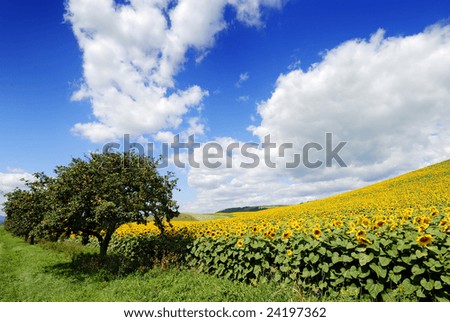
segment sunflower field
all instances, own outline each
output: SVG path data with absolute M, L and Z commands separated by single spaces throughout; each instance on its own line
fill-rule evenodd
M 164 243 L 157 243 L 159 231 L 153 224 L 141 225 L 132 223 L 121 226 L 115 233 L 112 250 L 142 264 L 155 258 L 156 251 L 159 259 L 170 257 L 169 261 L 178 262 L 206 273 L 256 284 L 271 280 L 280 283 L 291 283 L 308 292 L 337 296 L 344 294 L 358 300 L 409 301 L 450 301 L 450 160 L 360 189 L 324 199 L 293 206 L 279 207 L 251 213 L 234 213 L 232 218 L 198 222 L 176 222 L 168 228 Z

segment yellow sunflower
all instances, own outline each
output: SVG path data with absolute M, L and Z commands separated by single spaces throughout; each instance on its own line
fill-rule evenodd
M 425 232 L 425 231 L 428 227 L 430 225 L 423 224 L 418 227 L 418 232 L 421 233 Z
M 366 245 L 370 245 L 372 242 L 368 239 L 366 237 L 360 236 L 361 237 L 357 237 L 357 241 L 362 244 Z
M 421 246 L 425 246 L 429 245 L 432 241 L 433 239 L 431 235 L 429 234 L 424 234 L 426 235 L 419 236 L 417 237 L 416 242 Z
M 356 236 L 359 237 L 364 237 L 366 234 L 366 230 L 362 229 L 363 230 L 359 230 L 356 232 Z
M 377 220 L 375 223 L 375 228 L 381 228 L 385 225 L 386 221 L 384 220 Z
M 362 220 L 361 223 L 362 226 L 367 228 L 367 226 L 368 228 L 370 224 L 370 220 L 366 218 Z
M 318 228 L 314 228 L 312 231 L 313 236 L 316 238 L 320 238 L 320 237 L 322 233 L 322 231 Z
M 242 240 L 238 240 L 236 244 L 237 247 L 242 248 L 244 246 L 244 242 Z
M 282 238 L 285 239 L 289 239 L 292 235 L 292 231 L 289 229 L 285 230 L 282 234 Z

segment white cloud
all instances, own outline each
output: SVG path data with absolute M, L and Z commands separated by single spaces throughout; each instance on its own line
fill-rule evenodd
M 240 1 L 214 0 L 181 0 L 177 1 L 165 0 L 146 1 L 142 0 L 131 0 L 125 4 L 118 5 L 112 0 L 68 0 L 66 6 L 66 19 L 71 25 L 83 54 L 84 83 L 73 96 L 74 100 L 90 99 L 95 121 L 86 123 L 78 123 L 72 128 L 73 132 L 84 136 L 94 142 L 103 142 L 122 136 L 125 132 L 135 136 L 143 134 L 151 134 L 177 128 L 183 123 L 185 114 L 192 108 L 199 105 L 209 92 L 196 85 L 183 89 L 176 88 L 175 76 L 185 62 L 187 50 L 192 49 L 198 52 L 197 62 L 201 61 L 214 44 L 215 35 L 227 26 L 223 18 L 225 5 L 235 6 L 238 19 L 250 25 L 258 25 L 261 7 L 280 7 L 282 1 L 252 0 L 250 4 Z
M 7 193 L 13 191 L 16 187 L 23 188 L 25 182 L 21 179 L 28 180 L 33 180 L 34 176 L 31 174 L 25 172 L 21 173 L 16 172 L 8 173 L 4 173 L 0 172 L 0 193 Z
M 261 137 L 269 133 L 278 140 L 303 143 L 320 140 L 326 132 L 332 132 L 341 140 L 349 140 L 343 155 L 353 170 L 362 169 L 367 173 L 382 164 L 385 172 L 414 167 L 441 160 L 449 156 L 450 88 L 450 26 L 436 26 L 429 27 L 423 32 L 413 36 L 384 38 L 384 33 L 381 29 L 368 40 L 352 40 L 344 43 L 325 54 L 321 62 L 311 67 L 308 71 L 296 70 L 278 78 L 275 90 L 270 99 L 259 105 L 258 110 L 262 120 L 261 124 L 253 129 L 254 134 Z
M 237 100 L 239 102 L 248 102 L 250 98 L 248 95 L 244 95 L 246 96 L 239 96 Z
M 290 64 L 288 65 L 287 69 L 290 70 L 294 70 L 299 69 L 301 65 L 301 61 L 298 59 L 296 60 Z
M 230 207 L 277 204 L 279 205 L 299 203 L 326 196 L 332 193 L 358 188 L 364 185 L 364 181 L 354 177 L 348 177 L 314 181 L 315 177 L 310 177 L 305 180 L 293 177 L 282 167 L 283 160 L 272 156 L 271 160 L 277 163 L 278 169 L 269 169 L 264 164 L 264 153 L 262 149 L 252 149 L 251 152 L 257 155 L 260 161 L 259 166 L 252 168 L 246 168 L 240 167 L 241 163 L 250 163 L 254 161 L 243 155 L 240 149 L 234 149 L 230 158 L 225 157 L 226 148 L 237 143 L 241 149 L 245 143 L 228 138 L 216 138 L 215 142 L 223 146 L 224 157 L 208 160 L 212 162 L 220 161 L 220 168 L 212 169 L 202 164 L 200 168 L 189 168 L 188 177 L 188 185 L 196 190 L 197 195 L 194 201 L 182 204 L 183 211 L 211 212 Z M 206 156 L 201 154 L 203 146 L 195 152 L 195 160 L 199 161 Z M 230 168 L 226 165 L 230 161 Z M 210 153 L 216 153 L 213 149 Z
M 9 173 L 25 173 L 26 171 L 20 168 L 11 167 L 7 167 L 6 170 Z
M 375 33 L 369 40 L 357 39 L 345 42 L 324 54 L 322 60 L 305 71 L 297 69 L 280 76 L 269 99 L 259 104 L 258 108 L 261 124 L 249 128 L 261 141 L 268 133 L 277 144 L 292 142 L 300 153 L 303 145 L 309 142 L 317 142 L 324 145 L 325 133 L 330 132 L 334 134 L 334 146 L 340 141 L 349 141 L 339 154 L 347 164 L 348 168 L 338 168 L 335 163 L 332 168 L 306 169 L 303 165 L 297 169 L 287 170 L 282 167 L 271 169 L 261 166 L 255 169 L 190 169 L 189 184 L 197 190 L 198 198 L 194 203 L 186 204 L 186 208 L 195 211 L 213 211 L 225 207 L 264 204 L 279 204 L 300 202 L 359 187 L 389 177 L 450 158 L 450 25 L 435 25 L 416 35 L 401 37 L 385 37 L 382 30 Z M 288 161 L 292 154 L 287 154 Z M 282 164 L 283 159 L 276 162 Z
M 166 143 L 170 143 L 173 142 L 175 134 L 173 132 L 167 131 L 160 131 L 153 136 L 155 140 Z
M 192 117 L 188 119 L 187 122 L 189 125 L 189 127 L 186 132 L 187 135 L 203 135 L 205 130 L 205 125 L 204 125 L 199 117 Z
M 244 72 L 246 73 L 242 73 L 239 75 L 239 79 L 235 84 L 236 87 L 240 88 L 244 82 L 246 82 L 249 78 L 250 77 L 248 72 Z
M 282 0 L 229 0 L 229 3 L 235 7 L 237 12 L 237 19 L 247 24 L 253 26 L 262 26 L 261 15 L 261 7 L 265 6 L 268 7 L 281 9 L 283 2 Z

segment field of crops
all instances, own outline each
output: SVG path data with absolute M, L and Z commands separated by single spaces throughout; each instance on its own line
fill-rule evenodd
M 199 222 L 176 222 L 168 230 L 168 234 L 184 241 L 178 247 L 186 247 L 183 257 L 187 265 L 207 273 L 232 279 L 257 283 L 273 280 L 282 283 L 294 283 L 311 292 L 330 295 L 345 294 L 360 300 L 450 300 L 450 160 L 373 185 L 343 194 L 316 201 L 293 206 L 275 208 L 251 213 L 235 213 L 232 218 Z M 159 232 L 152 224 L 140 225 L 130 223 L 117 229 L 113 248 L 123 250 L 154 237 Z

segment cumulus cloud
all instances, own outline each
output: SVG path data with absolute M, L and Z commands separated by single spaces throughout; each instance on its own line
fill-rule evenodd
M 199 167 L 192 167 L 188 169 L 188 185 L 195 189 L 197 195 L 194 201 L 182 204 L 183 209 L 187 211 L 212 212 L 223 208 L 249 205 L 292 204 L 308 201 L 340 191 L 354 189 L 364 185 L 364 181 L 358 178 L 349 177 L 322 180 L 318 179 L 310 171 L 308 175 L 300 179 L 293 176 L 285 167 L 285 163 L 291 161 L 288 156 L 284 157 L 278 156 L 278 148 L 273 149 L 271 154 L 266 154 L 260 142 L 245 142 L 236 140 L 230 137 L 220 137 L 211 142 L 205 143 L 195 150 L 194 159 L 199 163 Z M 205 153 L 206 144 L 213 144 L 220 147 L 220 152 L 212 147 Z M 185 153 L 181 160 L 186 164 L 190 163 Z M 275 168 L 269 168 L 268 162 L 275 163 Z M 217 161 L 217 165 L 211 166 Z
M 229 0 L 229 3 L 235 7 L 237 12 L 237 18 L 241 21 L 248 25 L 255 26 L 262 26 L 261 13 L 261 7 L 265 6 L 275 8 L 281 8 L 283 1 L 277 0 Z
M 278 77 L 275 90 L 270 99 L 259 105 L 258 110 L 262 120 L 260 125 L 252 128 L 253 133 L 261 138 L 269 133 L 278 140 L 301 143 L 318 140 L 327 132 L 333 132 L 339 139 L 350 141 L 342 154 L 351 166 L 349 171 L 360 171 L 368 173 L 382 168 L 380 175 L 403 168 L 407 169 L 444 159 L 449 156 L 450 88 L 450 26 L 435 25 L 418 34 L 410 36 L 384 38 L 384 30 L 379 30 L 368 40 L 359 39 L 348 41 L 325 53 L 322 61 L 314 65 L 306 72 L 299 69 Z
M 238 19 L 250 25 L 258 25 L 261 7 L 281 7 L 281 0 L 253 0 L 248 2 L 220 0 L 181 0 L 177 1 L 163 0 L 148 1 L 140 0 L 131 0 L 119 5 L 114 0 L 68 0 L 66 6 L 66 19 L 71 25 L 83 54 L 83 84 L 73 96 L 74 100 L 88 99 L 91 103 L 94 121 L 74 125 L 73 131 L 95 142 L 102 142 L 119 137 L 125 132 L 133 135 L 150 134 L 177 128 L 183 123 L 185 114 L 192 108 L 199 105 L 208 92 L 196 85 L 181 89 L 176 87 L 175 76 L 185 62 L 188 50 L 193 49 L 198 52 L 197 62 L 200 63 L 214 43 L 215 35 L 228 26 L 223 16 L 225 6 L 230 5 L 235 6 Z
M 195 203 L 187 205 L 191 210 L 217 210 L 224 207 L 240 205 L 277 204 L 300 202 L 359 187 L 389 177 L 450 158 L 450 59 L 450 25 L 434 25 L 417 34 L 408 36 L 386 37 L 384 30 L 379 30 L 368 39 L 355 39 L 347 41 L 324 53 L 321 61 L 313 65 L 307 70 L 296 69 L 279 76 L 270 98 L 258 105 L 258 112 L 262 123 L 249 128 L 261 142 L 268 133 L 277 144 L 292 142 L 299 153 L 307 142 L 317 142 L 324 146 L 325 133 L 333 132 L 334 146 L 340 141 L 349 141 L 339 154 L 349 167 L 339 168 L 336 163 L 330 168 L 307 169 L 303 166 L 289 170 L 282 166 L 282 158 L 276 161 L 279 166 L 275 169 L 269 169 L 262 165 L 255 169 L 192 169 L 189 177 L 190 183 L 197 190 L 198 198 Z M 285 158 L 291 158 L 292 154 L 287 153 Z

